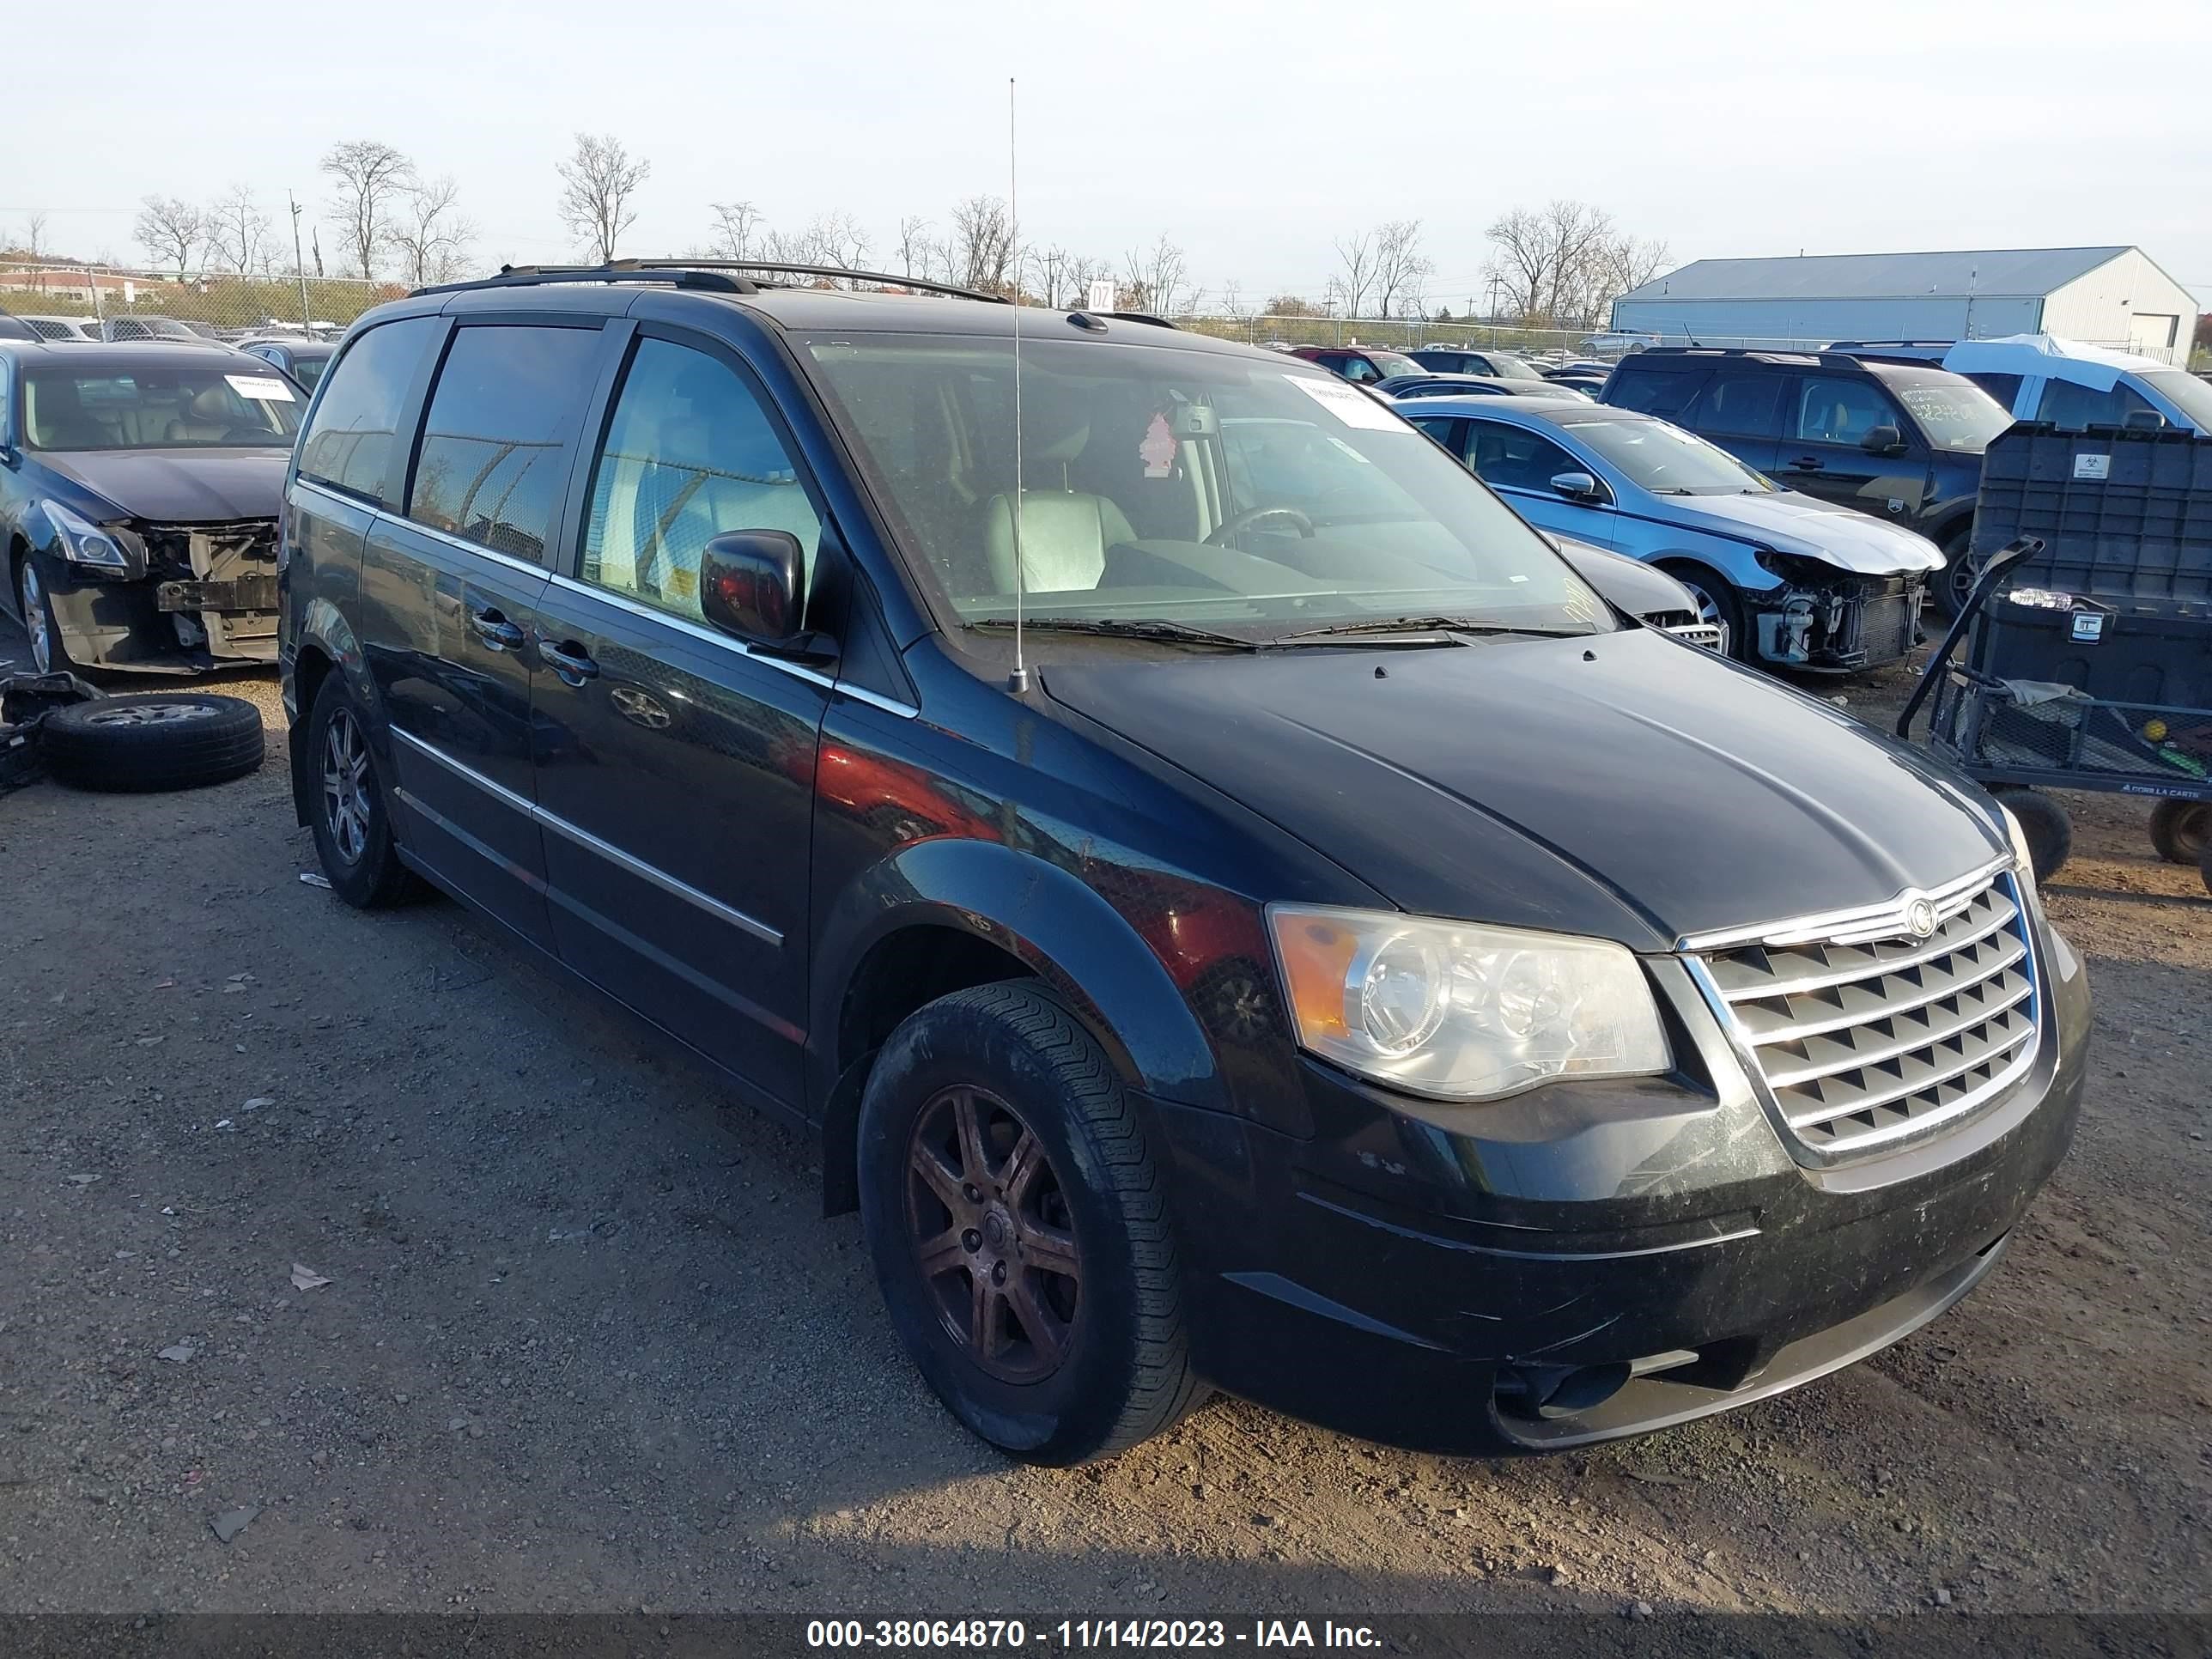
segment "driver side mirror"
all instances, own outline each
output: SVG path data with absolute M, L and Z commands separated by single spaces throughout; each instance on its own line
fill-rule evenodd
M 1864 434 L 1861 445 L 1862 449 L 1871 454 L 1886 455 L 1901 453 L 1907 447 L 1898 428 L 1886 424 L 1874 427 Z
M 697 588 L 702 613 L 710 624 L 748 646 L 774 655 L 815 659 L 833 654 L 822 637 L 801 628 L 805 556 L 796 537 L 775 529 L 727 532 L 711 539 L 701 552 Z
M 1570 471 L 1555 475 L 1549 480 L 1551 488 L 1560 495 L 1573 500 L 1593 503 L 1601 502 L 1604 497 L 1601 486 L 1593 475 L 1583 471 Z

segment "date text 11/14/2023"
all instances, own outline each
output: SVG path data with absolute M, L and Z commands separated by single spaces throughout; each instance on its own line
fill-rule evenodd
M 816 1649 L 1014 1649 L 1041 1644 L 1062 1651 L 1111 1649 L 1329 1648 L 1369 1649 L 1382 1647 L 1385 1639 L 1369 1626 L 1294 1620 L 1255 1620 L 1248 1625 L 1218 1620 L 1124 1619 L 1074 1620 L 1033 1627 L 1018 1620 L 974 1619 L 811 1620 L 806 1627 L 807 1645 Z

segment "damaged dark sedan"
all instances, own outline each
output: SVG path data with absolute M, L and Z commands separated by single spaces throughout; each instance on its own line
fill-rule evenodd
M 23 624 L 40 672 L 88 668 L 177 675 L 276 659 L 276 520 L 285 469 L 305 400 L 295 385 L 263 362 L 221 347 L 158 343 L 64 346 L 0 342 L 0 545 L 5 548 L 5 605 Z

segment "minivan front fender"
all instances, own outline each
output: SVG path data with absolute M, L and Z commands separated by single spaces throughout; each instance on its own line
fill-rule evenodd
M 289 722 L 295 728 L 307 720 L 323 682 L 331 673 L 341 674 L 357 707 L 368 716 L 365 726 L 376 743 L 384 729 L 377 692 L 356 635 L 340 608 L 327 598 L 316 597 L 302 605 L 297 628 L 285 629 L 282 690 Z M 307 745 L 296 728 L 290 747 L 290 777 L 297 823 L 307 825 L 311 792 Z
M 856 1016 L 847 994 L 872 951 L 903 930 L 923 927 L 952 928 L 994 946 L 1035 973 L 1091 1029 L 1127 1085 L 1195 1107 L 1228 1108 L 1212 1045 L 1161 959 L 1103 896 L 1071 872 L 1033 854 L 981 840 L 943 837 L 911 842 L 868 870 L 840 893 L 817 929 L 811 1025 L 814 1098 L 826 1100 L 843 1065 L 859 1047 L 846 1023 Z

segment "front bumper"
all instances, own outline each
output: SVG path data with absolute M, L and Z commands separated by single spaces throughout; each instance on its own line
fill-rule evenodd
M 276 611 L 273 574 L 247 574 L 210 579 L 162 568 L 135 580 L 97 574 L 51 556 L 35 555 L 62 645 L 75 663 L 97 669 L 180 675 L 277 660 Z
M 1745 594 L 1754 651 L 1760 662 L 1818 672 L 1851 672 L 1878 668 L 1906 657 L 1919 640 L 1917 618 L 1926 578 L 1918 573 L 1883 577 L 1848 575 L 1830 572 L 1816 578 L 1785 583 L 1770 591 Z
M 1826 1170 L 1793 1162 L 1735 1069 L 1692 1029 L 1678 1030 L 1721 1082 L 1701 1089 L 1688 1076 L 1571 1088 L 1559 1085 L 1465 1114 L 1466 1129 L 1402 1115 L 1382 1096 L 1316 1064 L 1304 1078 L 1317 1133 L 1300 1140 L 1222 1114 L 1153 1104 L 1172 1171 L 1180 1231 L 1196 1366 L 1220 1387 L 1302 1418 L 1379 1441 L 1449 1454 L 1553 1450 L 1646 1431 L 1764 1398 L 1855 1362 L 1932 1320 L 1990 1270 L 2024 1210 L 2067 1151 L 2079 1109 L 2088 1018 L 2085 981 L 2070 951 L 2052 951 L 2050 1020 L 2033 1069 L 2010 1093 L 1951 1133 L 1888 1156 Z M 1559 1408 L 1590 1379 L 1610 1378 L 1613 1390 L 1584 1410 Z M 1566 1380 L 1548 1414 L 1531 1409 L 1538 1393 Z

